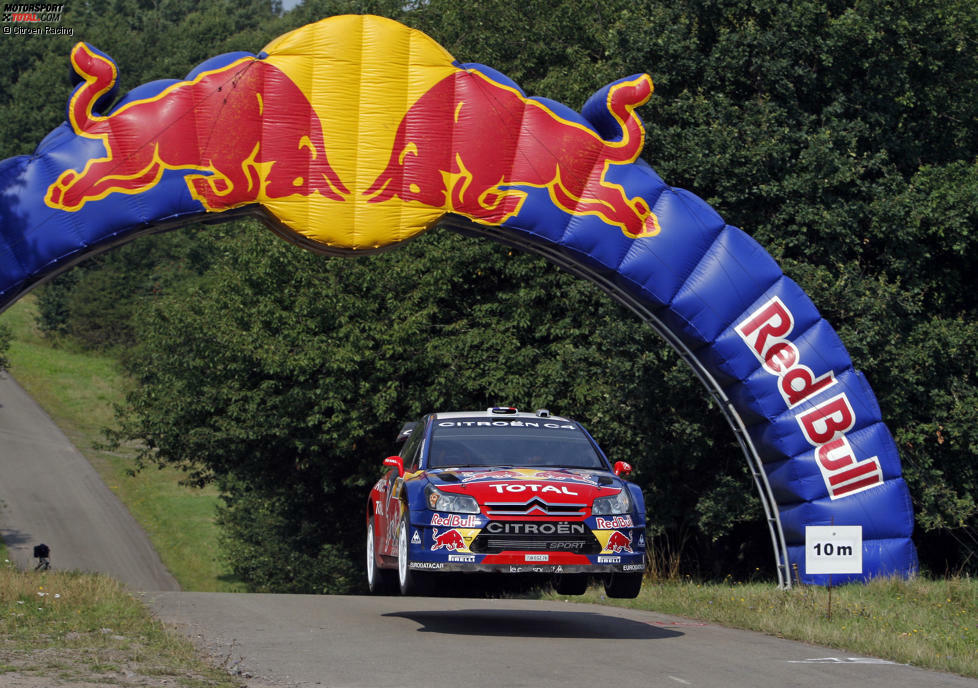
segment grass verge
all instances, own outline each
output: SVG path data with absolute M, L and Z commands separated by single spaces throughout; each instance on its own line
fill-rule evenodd
M 204 662 L 190 641 L 151 617 L 145 606 L 117 582 L 105 576 L 72 572 L 20 572 L 8 564 L 0 565 L 0 683 L 27 686 L 46 686 L 66 683 L 89 686 L 101 685 L 182 686 L 189 688 L 231 688 L 241 685 L 225 671 Z
M 978 678 L 978 578 L 958 577 L 945 580 L 916 580 L 881 579 L 865 584 L 852 584 L 833 588 L 830 614 L 828 589 L 814 586 L 797 586 L 789 590 L 779 590 L 771 583 L 750 583 L 702 584 L 691 581 L 652 583 L 647 580 L 639 597 L 633 600 L 607 600 L 601 588 L 591 588 L 584 597 L 546 596 L 550 598 L 635 608 L 691 618 L 847 651 L 920 667 Z
M 8 356 L 12 375 L 45 410 L 73 443 L 86 457 L 146 531 L 163 562 L 186 591 L 243 591 L 243 585 L 233 581 L 216 556 L 218 531 L 214 523 L 214 511 L 219 497 L 214 490 L 184 487 L 179 484 L 183 474 L 176 470 L 149 468 L 131 476 L 132 455 L 124 452 L 110 452 L 98 448 L 104 428 L 113 426 L 115 404 L 123 402 L 127 381 L 113 357 L 58 347 L 38 333 L 35 325 L 36 299 L 29 294 L 0 316 L 0 321 L 9 325 L 13 335 Z

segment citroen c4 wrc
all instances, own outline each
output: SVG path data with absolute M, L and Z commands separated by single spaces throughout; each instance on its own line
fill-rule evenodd
M 583 594 L 591 578 L 602 578 L 608 597 L 636 598 L 641 588 L 646 563 L 645 506 L 640 487 L 621 478 L 631 472 L 631 466 L 619 461 L 612 466 L 593 438 L 575 421 L 542 410 L 527 414 L 510 407 L 494 407 L 482 412 L 439 412 L 405 425 L 397 439 L 404 444 L 399 454 L 384 459 L 385 473 L 372 488 L 366 507 L 366 577 L 371 592 L 419 595 L 433 592 L 448 573 L 487 572 L 548 575 L 558 594 Z

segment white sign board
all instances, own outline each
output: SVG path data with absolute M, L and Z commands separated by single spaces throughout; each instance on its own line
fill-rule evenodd
M 806 554 L 805 569 L 807 574 L 835 574 L 862 573 L 862 526 L 806 526 L 805 550 Z

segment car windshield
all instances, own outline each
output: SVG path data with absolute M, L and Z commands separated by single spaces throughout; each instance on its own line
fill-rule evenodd
M 604 462 L 586 435 L 576 424 L 537 418 L 529 419 L 488 419 L 483 418 L 456 418 L 436 420 L 433 428 L 427 462 L 427 468 L 508 466 L 513 467 L 564 467 L 594 469 L 606 469 Z

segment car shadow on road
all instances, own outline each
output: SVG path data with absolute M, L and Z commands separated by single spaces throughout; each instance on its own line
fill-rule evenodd
M 594 612 L 574 611 L 541 611 L 469 609 L 446 611 L 408 611 L 383 614 L 388 617 L 399 617 L 409 619 L 422 625 L 417 631 L 461 635 L 500 636 L 544 638 L 621 639 L 661 639 L 682 636 L 681 632 L 629 619 Z

